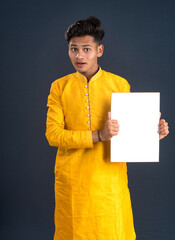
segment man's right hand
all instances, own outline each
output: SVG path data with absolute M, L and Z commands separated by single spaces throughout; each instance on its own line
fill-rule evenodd
M 118 135 L 119 129 L 119 125 L 117 120 L 111 120 L 111 112 L 108 112 L 108 119 L 105 124 L 104 129 L 99 132 L 100 133 L 100 137 L 102 141 L 107 141 L 111 140 L 112 137 Z

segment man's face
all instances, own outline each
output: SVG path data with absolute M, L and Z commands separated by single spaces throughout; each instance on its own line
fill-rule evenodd
M 71 38 L 71 39 L 69 43 L 69 56 L 72 63 L 75 69 L 82 74 L 89 80 L 98 70 L 98 66 L 97 61 L 98 57 L 101 57 L 103 53 L 103 44 L 99 45 L 95 42 L 93 37 L 89 35 L 85 35 L 85 36 Z

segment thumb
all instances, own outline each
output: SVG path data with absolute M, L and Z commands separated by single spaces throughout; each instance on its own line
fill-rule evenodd
M 111 112 L 108 112 L 108 120 L 112 119 L 111 118 Z
M 161 117 L 161 112 L 159 112 L 159 120 Z

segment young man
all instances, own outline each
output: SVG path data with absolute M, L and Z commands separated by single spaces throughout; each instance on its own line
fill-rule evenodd
M 103 55 L 103 46 L 101 43 L 104 33 L 99 20 L 94 17 L 91 17 L 85 20 L 80 20 L 69 27 L 66 33 L 66 39 L 69 44 L 69 56 L 76 72 L 61 78 L 53 82 L 48 99 L 48 107 L 46 136 L 50 145 L 58 147 L 55 166 L 55 231 L 54 240 L 134 240 L 136 237 L 134 229 L 133 218 L 127 176 L 127 168 L 126 163 L 110 163 L 110 139 L 119 132 L 119 125 L 117 121 L 110 118 L 110 101 L 112 92 L 130 92 L 130 86 L 126 80 L 116 75 L 102 70 L 98 65 L 97 59 Z M 168 125 L 165 120 L 161 120 L 159 126 L 160 139 L 164 138 L 168 133 Z

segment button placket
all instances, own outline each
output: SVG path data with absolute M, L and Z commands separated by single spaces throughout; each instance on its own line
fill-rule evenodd
M 84 86 L 86 87 L 84 88 L 87 88 L 87 92 L 84 94 L 86 95 L 88 99 L 84 100 L 86 101 L 87 104 L 88 102 L 88 107 L 87 105 L 86 109 L 89 110 L 87 115 L 88 119 L 87 124 L 89 124 L 90 126 L 88 129 L 89 130 L 91 130 L 91 123 L 90 112 L 90 105 L 89 92 L 89 84 L 88 84 Z

